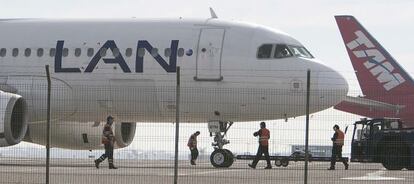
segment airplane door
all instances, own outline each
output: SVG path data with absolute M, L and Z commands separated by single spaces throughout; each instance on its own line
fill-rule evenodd
M 221 74 L 221 63 L 223 44 L 224 37 L 225 33 L 225 29 L 215 28 L 205 28 L 200 30 L 200 36 L 198 45 L 196 67 L 196 76 L 193 78 L 197 81 L 221 81 L 223 78 Z

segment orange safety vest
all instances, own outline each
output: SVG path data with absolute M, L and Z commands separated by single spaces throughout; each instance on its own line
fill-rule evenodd
M 338 130 L 337 134 L 338 132 L 338 134 L 336 139 L 334 143 L 337 145 L 343 146 L 344 144 L 344 140 L 345 134 L 340 130 Z
M 114 133 L 113 135 L 112 127 L 110 126 L 111 125 L 105 124 L 101 140 L 101 143 L 106 145 L 107 144 L 113 144 L 114 140 Z
M 264 128 L 260 130 L 259 135 L 259 141 L 260 145 L 264 146 L 268 146 L 269 142 L 268 141 L 270 137 L 270 131 L 268 129 Z
M 196 148 L 197 146 L 197 139 L 195 135 L 193 134 L 192 134 L 189 139 L 188 142 L 187 146 L 190 148 Z

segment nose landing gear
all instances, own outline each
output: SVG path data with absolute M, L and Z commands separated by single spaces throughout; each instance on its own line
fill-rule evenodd
M 218 168 L 222 167 L 226 168 L 230 167 L 233 163 L 234 161 L 234 157 L 233 153 L 229 150 L 223 148 L 224 144 L 229 144 L 229 140 L 225 139 L 227 131 L 228 131 L 231 126 L 232 126 L 233 122 L 220 121 L 214 120 L 215 121 L 210 121 L 208 122 L 208 126 L 210 134 L 210 136 L 214 136 L 214 141 L 212 144 L 215 150 L 212 153 L 210 157 L 211 164 L 215 167 Z

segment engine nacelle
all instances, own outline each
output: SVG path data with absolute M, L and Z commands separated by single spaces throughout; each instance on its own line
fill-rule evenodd
M 51 122 L 51 147 L 63 148 L 77 150 L 86 150 L 103 149 L 103 146 L 101 142 L 102 134 L 105 123 L 93 122 L 81 123 L 83 122 Z M 122 148 L 128 146 L 132 141 L 135 135 L 136 123 L 114 123 L 113 128 L 115 139 L 116 141 L 115 148 Z M 42 145 L 46 145 L 46 123 L 39 123 L 37 124 L 30 124 L 24 141 Z
M 25 100 L 19 95 L 0 91 L 0 147 L 4 147 L 14 145 L 20 143 L 24 137 L 28 126 L 27 119 L 27 105 Z

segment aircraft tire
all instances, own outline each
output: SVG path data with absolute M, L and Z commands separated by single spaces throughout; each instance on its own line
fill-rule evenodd
M 223 167 L 229 168 L 227 167 L 229 167 L 233 164 L 234 160 L 234 156 L 232 152 L 230 150 L 224 149 L 222 149 L 226 152 L 225 163 Z
M 213 166 L 217 168 L 225 167 L 227 165 L 226 162 L 227 159 L 226 158 L 228 157 L 226 151 L 223 149 L 215 149 L 212 153 L 210 157 L 210 161 Z

